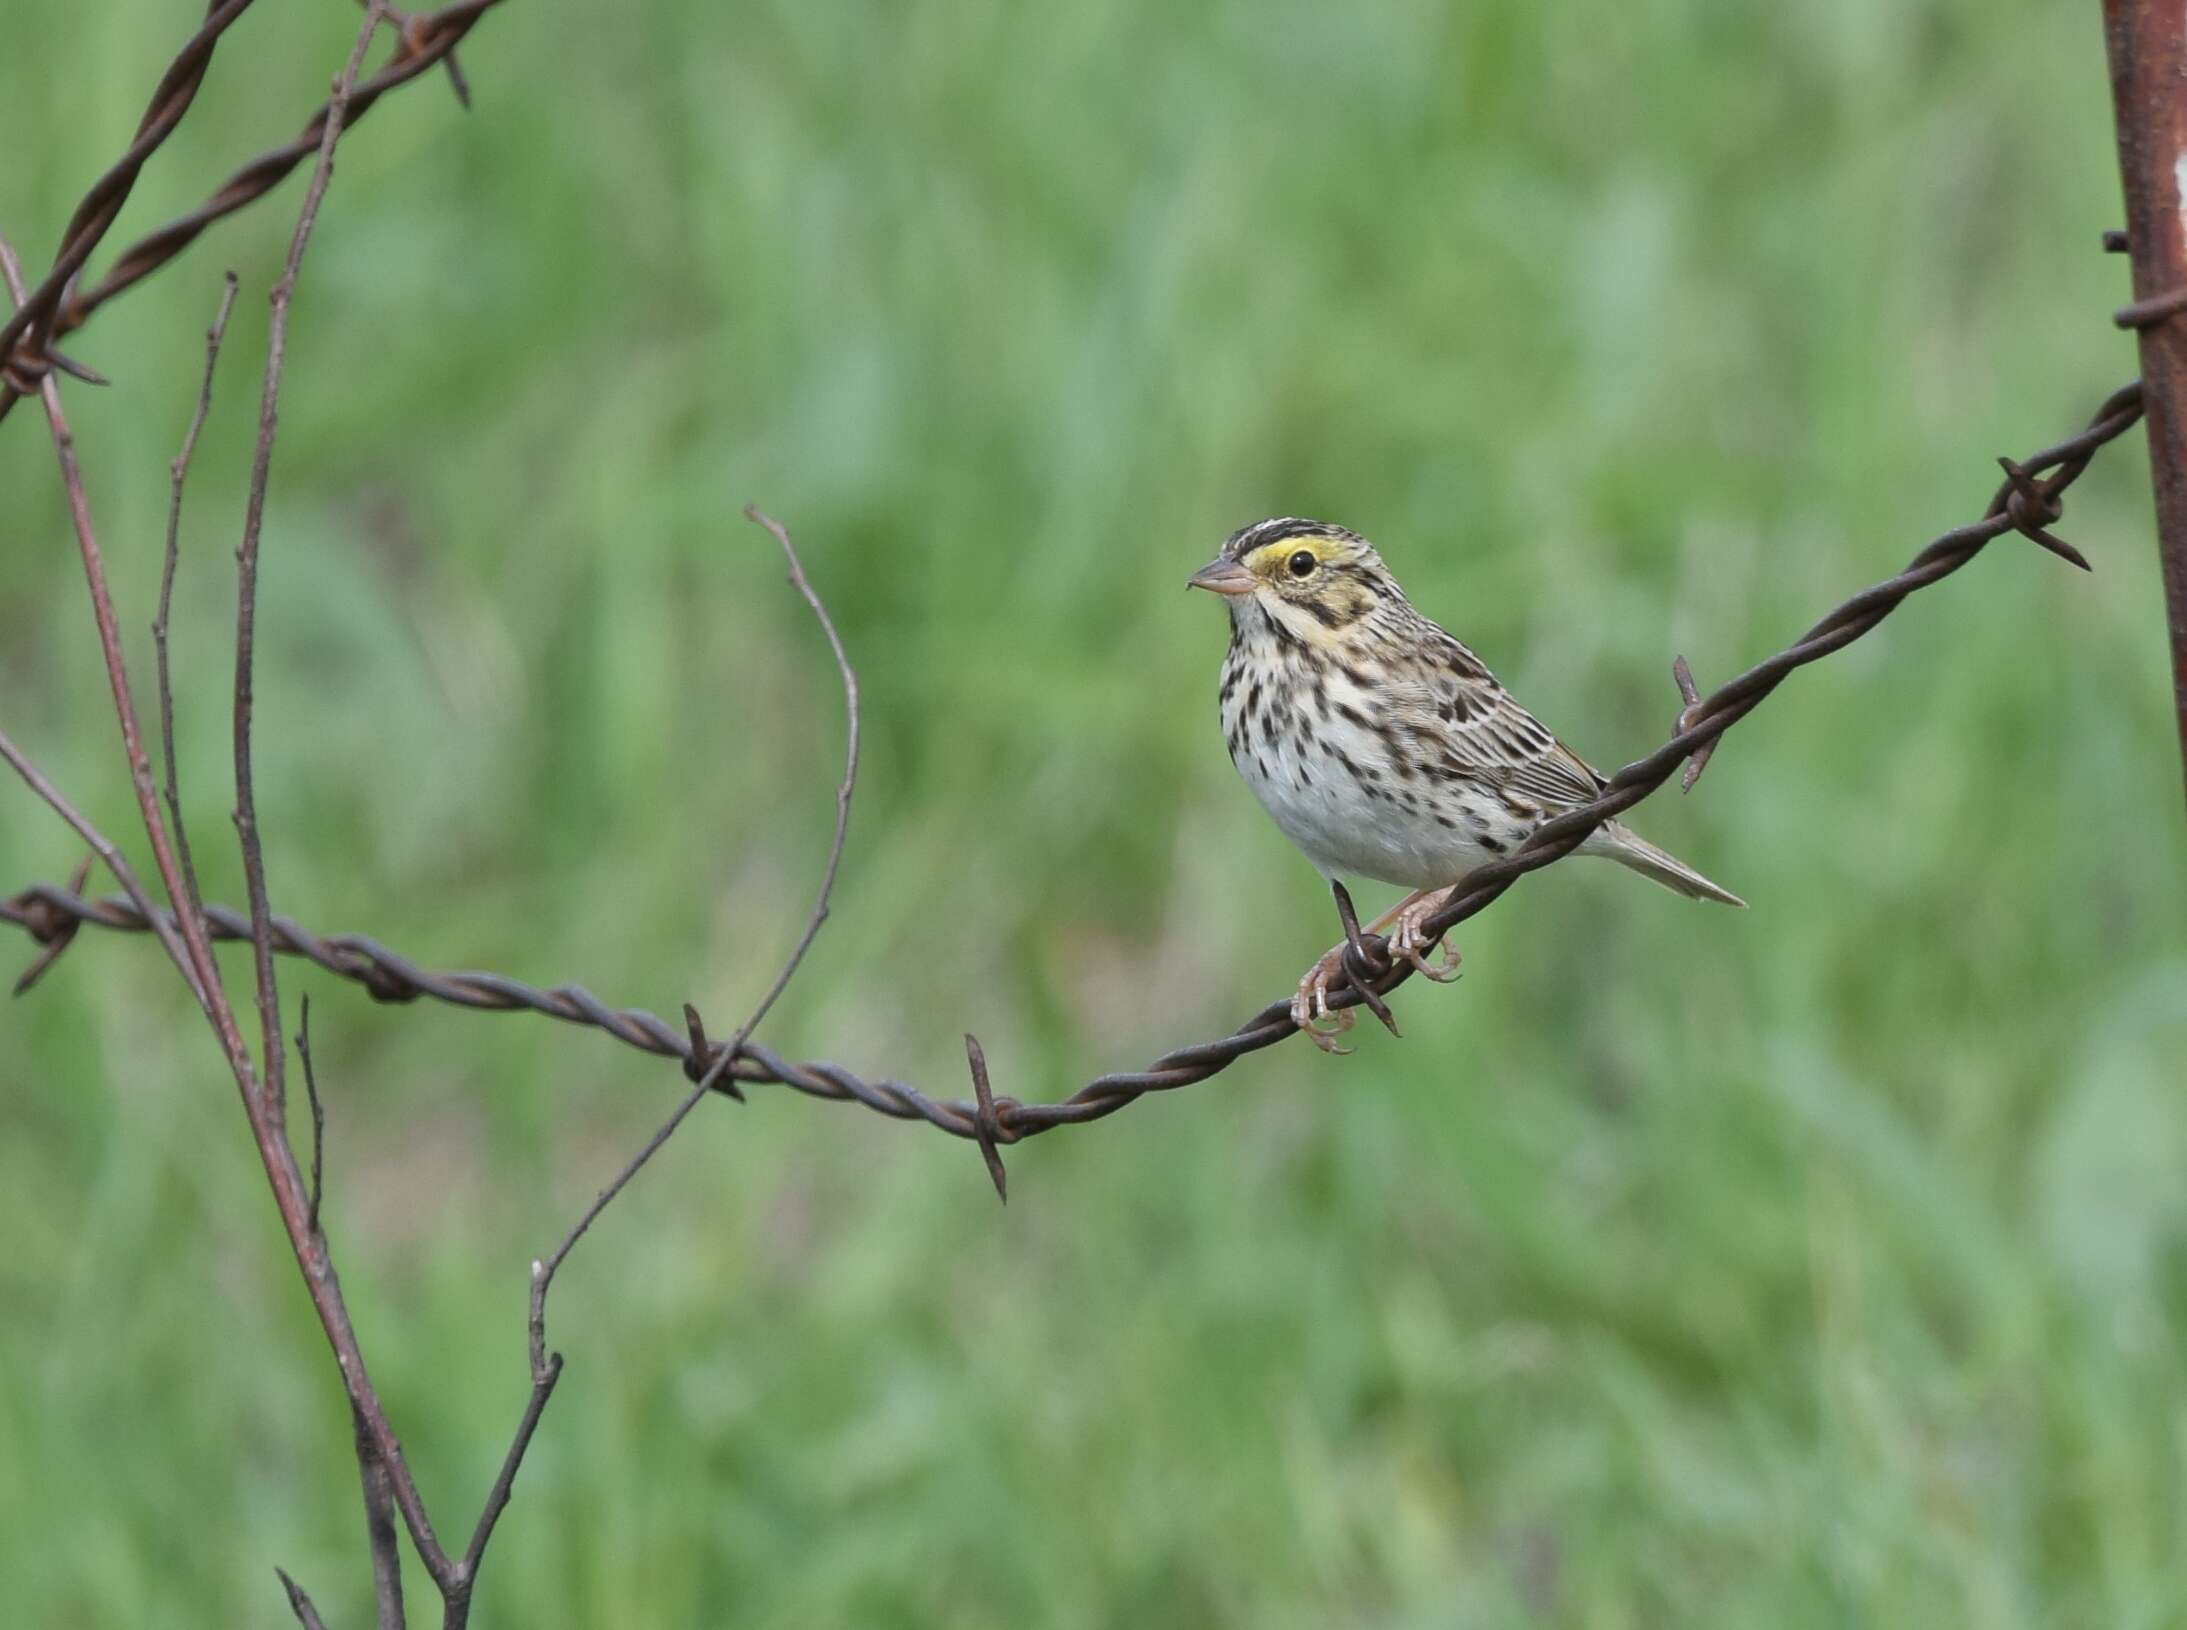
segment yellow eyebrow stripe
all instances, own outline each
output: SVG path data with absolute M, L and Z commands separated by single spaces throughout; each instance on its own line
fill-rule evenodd
M 1279 565 L 1301 550 L 1311 553 L 1318 563 L 1327 562 L 1331 553 L 1326 541 L 1309 535 L 1294 535 L 1258 547 L 1247 556 L 1244 563 L 1249 569 L 1257 572 L 1272 573 L 1278 569 Z

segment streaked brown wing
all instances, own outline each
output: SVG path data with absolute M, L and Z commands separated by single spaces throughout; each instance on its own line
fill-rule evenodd
M 1433 668 L 1421 682 L 1388 685 L 1391 707 L 1418 740 L 1435 742 L 1449 767 L 1474 775 L 1486 785 L 1531 799 L 1552 810 L 1592 802 L 1606 782 L 1527 711 L 1463 645 L 1445 635 L 1449 643 L 1428 653 Z

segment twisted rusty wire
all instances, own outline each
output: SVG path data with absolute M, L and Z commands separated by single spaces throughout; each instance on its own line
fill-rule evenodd
M 2047 529 L 2063 515 L 2062 495 L 2083 473 L 2099 449 L 2136 425 L 2143 416 L 2143 388 L 2137 380 L 2111 393 L 2082 431 L 2021 461 L 1999 458 L 2006 475 L 1980 520 L 1936 537 L 1897 575 L 1858 594 L 1834 609 L 1791 646 L 1683 709 L 1673 737 L 1655 752 L 1618 770 L 1595 802 L 1545 823 L 1513 854 L 1476 869 L 1424 926 L 1436 936 L 1486 907 L 1518 878 L 1571 852 L 1596 828 L 1655 791 L 1689 756 L 1697 760 L 1688 790 L 1717 739 L 1797 669 L 1831 654 L 1872 631 L 1911 594 L 1957 571 L 1998 536 L 2014 531 L 2084 571 L 2091 569 L 2083 554 Z M 1392 989 L 1412 970 L 1402 963 L 1381 988 Z
M 213 223 L 263 196 L 318 150 L 330 112 L 324 102 L 296 138 L 238 168 L 200 207 L 166 224 L 125 249 L 103 278 L 87 290 L 74 287 L 76 277 L 113 224 L 145 163 L 173 130 L 191 105 L 221 35 L 253 0 L 213 0 L 203 24 L 178 53 L 161 79 L 130 148 L 90 189 L 76 208 L 51 269 L 19 308 L 0 324 L 0 418 L 55 367 L 94 380 L 98 377 L 54 350 L 58 341 L 83 326 L 99 307 L 171 261 Z M 446 62 L 462 97 L 469 93 L 452 61 L 456 45 L 498 0 L 458 0 L 433 12 L 391 14 L 398 42 L 391 61 L 354 88 L 342 126 L 346 135 L 384 94 Z
M 1615 772 L 1596 801 L 1545 824 L 1512 854 L 1470 872 L 1427 925 L 1437 935 L 1479 912 L 1524 875 L 1571 853 L 1596 827 L 1658 790 L 1687 761 L 1702 762 L 1720 737 L 1791 674 L 1868 634 L 1910 595 L 1959 570 L 1991 541 L 2013 531 L 2082 566 L 2087 562 L 2048 530 L 2061 516 L 2063 495 L 2102 447 L 2130 429 L 2143 414 L 2139 382 L 2114 391 L 2080 433 L 2018 462 L 2002 460 L 2007 474 L 1980 520 L 1945 533 L 1923 548 L 1902 572 L 1847 599 L 1786 649 L 1705 696 L 1687 696 L 1674 733 L 1661 748 Z M 985 1091 L 984 1059 L 971 1047 L 978 1101 L 934 1098 L 901 1081 L 868 1080 L 833 1062 L 789 1060 L 757 1040 L 744 1040 L 726 1073 L 735 1084 L 777 1083 L 814 1097 L 856 1103 L 893 1118 L 920 1121 L 991 1150 L 1055 1128 L 1102 1119 L 1145 1096 L 1206 1081 L 1240 1058 L 1294 1035 L 1289 997 L 1268 1004 L 1227 1036 L 1171 1050 L 1141 1070 L 1101 1075 L 1061 1101 L 1028 1103 Z M 394 1003 L 426 998 L 486 1011 L 530 1011 L 597 1028 L 640 1051 L 678 1059 L 692 1081 L 718 1061 L 718 1047 L 644 1009 L 611 1008 L 579 985 L 538 988 L 491 972 L 428 970 L 358 933 L 316 936 L 285 916 L 271 921 L 275 945 Z M 34 971 L 42 973 L 81 925 L 142 931 L 146 919 L 126 898 L 87 899 L 72 890 L 40 884 L 0 903 L 0 919 L 22 927 L 45 948 Z M 1368 939 L 1384 971 L 1371 983 L 1378 994 L 1394 990 L 1411 976 L 1411 964 L 1391 961 L 1378 935 Z M 206 908 L 214 939 L 248 940 L 249 922 L 230 908 Z M 1346 1008 L 1365 1000 L 1348 984 L 1330 994 L 1331 1007 Z
M 72 214 L 50 272 L 36 290 L 0 325 L 0 358 L 5 358 L 10 391 L 28 392 L 56 360 L 48 350 L 54 313 L 69 284 L 116 219 L 143 166 L 177 126 L 194 101 L 221 37 L 254 0 L 210 0 L 203 24 L 178 52 L 156 87 L 129 148 L 89 190 Z M 19 340 L 28 340 L 14 356 Z

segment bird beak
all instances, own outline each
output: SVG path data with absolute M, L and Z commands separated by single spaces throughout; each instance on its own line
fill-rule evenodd
M 1186 586 L 1201 588 L 1223 596 L 1234 596 L 1250 593 L 1256 586 L 1254 575 L 1238 561 L 1220 555 L 1190 577 Z

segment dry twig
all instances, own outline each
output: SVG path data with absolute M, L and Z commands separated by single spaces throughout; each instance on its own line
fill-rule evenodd
M 834 833 L 816 897 L 801 934 L 764 996 L 727 1045 L 712 1051 L 711 1062 L 697 1062 L 706 1049 L 703 1024 L 695 1010 L 686 1008 L 694 1044 L 693 1087 L 580 1215 L 548 1256 L 532 1261 L 527 1329 L 532 1389 L 464 1559 L 472 1566 L 492 1536 L 545 1408 L 563 1372 L 564 1358 L 546 1348 L 546 1303 L 557 1273 L 589 1228 L 638 1175 L 710 1093 L 797 972 L 826 918 L 846 839 L 859 756 L 860 714 L 856 674 L 822 599 L 811 586 L 785 528 L 749 505 L 745 514 L 772 533 L 788 561 L 791 582 L 810 607 L 826 636 L 843 685 L 846 713 L 846 765 L 836 796 L 837 812 Z
M 374 0 L 331 95 L 296 140 L 242 167 L 200 207 L 136 243 L 88 290 L 78 276 L 112 226 L 144 165 L 191 106 L 217 42 L 252 0 L 209 0 L 204 21 L 164 74 L 129 148 L 79 203 L 45 278 L 28 290 L 3 239 L 0 255 L 14 307 L 0 327 L 0 416 L 21 393 L 41 396 L 55 445 L 137 801 L 169 905 L 156 903 L 117 850 L 2 733 L 0 755 L 65 819 L 120 882 L 125 899 L 85 900 L 88 860 L 65 890 L 39 886 L 0 904 L 0 919 L 26 927 L 43 947 L 17 991 L 52 965 L 83 923 L 154 931 L 205 1014 L 235 1079 L 295 1255 L 350 1396 L 380 1627 L 404 1624 L 396 1512 L 443 1599 L 443 1626 L 464 1625 L 480 1564 L 564 1365 L 546 1346 L 546 1301 L 556 1272 L 591 1226 L 711 1092 L 765 1080 L 931 1124 L 977 1143 L 999 1197 L 1008 1197 L 1000 1146 L 1053 1128 L 1103 1118 L 1148 1093 L 1193 1084 L 1294 1033 L 1287 998 L 1271 1004 L 1230 1035 L 1167 1053 L 1143 1071 L 1099 1077 L 1062 1102 L 1028 1104 L 993 1094 L 984 1049 L 965 1036 L 974 1100 L 932 1100 L 901 1082 L 863 1080 L 834 1064 L 790 1062 L 751 1038 L 798 970 L 829 912 L 859 767 L 858 682 L 833 624 L 781 523 L 748 508 L 784 551 L 793 583 L 823 628 L 844 686 L 848 736 L 833 839 L 809 919 L 768 991 L 727 1042 L 714 1044 L 690 1006 L 683 1032 L 644 1010 L 610 1010 L 577 986 L 541 991 L 495 974 L 426 972 L 362 936 L 315 937 L 271 910 L 255 807 L 252 741 L 258 566 L 291 303 L 340 139 L 386 92 L 440 64 L 469 105 L 454 47 L 498 0 L 467 0 L 415 15 Z M 287 1132 L 276 953 L 297 953 L 391 1001 L 424 995 L 478 1009 L 527 1009 L 602 1028 L 635 1047 L 682 1059 L 692 1089 L 533 1270 L 527 1324 L 530 1389 L 518 1424 L 461 1558 L 442 1548 L 365 1365 L 322 1228 L 324 1112 L 310 1050 L 308 998 L 296 1042 L 314 1122 L 308 1185 Z M 237 287 L 232 273 L 211 331 L 197 404 L 174 464 L 155 638 L 167 814 L 163 820 L 131 693 L 104 565 L 55 374 L 104 382 L 56 347 L 102 305 L 172 259 L 213 222 L 247 205 L 316 155 L 270 312 L 270 339 L 239 565 L 233 717 L 237 824 L 246 873 L 247 917 L 201 900 L 177 780 L 168 636 L 184 481 L 210 405 L 213 372 Z M 1427 927 L 1439 935 L 1487 906 L 1520 877 L 1573 851 L 1593 829 L 1656 791 L 1683 765 L 1690 790 L 1722 736 L 1792 672 L 1867 634 L 1910 594 L 1955 571 L 1992 539 L 2013 530 L 2085 570 L 2086 559 L 2052 532 L 2064 493 L 2096 452 L 2142 417 L 2141 386 L 2115 392 L 2084 431 L 2023 463 L 2001 459 L 2006 478 L 1981 520 L 1934 540 L 1901 574 L 1848 600 L 1782 653 L 1702 697 L 1682 656 L 1673 666 L 1682 706 L 1670 741 L 1615 774 L 1597 801 L 1544 826 L 1522 848 L 1466 877 Z M 2147 177 L 2133 237 L 2139 298 L 2119 319 L 2144 331 L 2143 351 L 2180 371 L 2180 336 L 2150 334 L 2187 307 L 2187 289 L 2148 288 Z M 1366 1005 L 1396 1028 L 1384 998 L 1411 977 L 1349 923 L 1351 985 L 1332 994 L 1332 1006 Z M 220 938 L 251 942 L 263 1056 L 255 1068 L 211 951 Z M 364 79 L 362 65 L 379 24 L 392 20 L 399 44 L 386 67 Z M 2119 72 L 2159 116 L 2163 81 L 2129 63 Z M 2182 497 L 2166 506 L 2166 566 L 2186 532 Z M 305 1591 L 282 1572 L 292 1609 L 307 1628 L 322 1622 Z M 2132 201 L 2142 153 L 2127 150 L 2128 93 L 2121 91 L 2122 151 Z M 2112 0 L 2106 9 L 2148 17 L 2187 0 Z M 2160 407 L 2178 380 L 2152 378 Z M 2161 410 L 2165 434 L 2178 441 L 2177 417 Z M 2187 677 L 2181 677 L 2182 729 L 2187 732 Z
M 170 464 L 170 494 L 158 607 L 153 627 L 158 702 L 165 772 L 165 795 L 170 820 L 173 824 L 187 910 L 202 922 L 204 904 L 179 800 L 169 641 L 169 627 L 173 590 L 179 558 L 180 519 L 185 485 L 202 429 L 210 410 L 213 380 L 222 343 L 239 289 L 237 275 L 231 270 L 224 275 L 224 290 L 216 315 L 206 337 L 206 359 L 198 398 L 177 456 Z
M 175 916 L 183 969 L 224 1050 L 306 1286 L 337 1359 L 353 1408 L 364 1423 L 419 1554 L 444 1596 L 468 1602 L 468 1574 L 460 1578 L 439 1543 L 372 1383 L 324 1240 L 311 1229 L 301 1173 L 277 1112 L 267 1102 L 212 958 L 208 932 L 179 873 L 174 841 L 159 809 L 120 643 L 104 566 L 74 445 L 51 373 L 38 380 L 57 451 L 139 807 Z M 329 104 L 322 132 L 338 136 L 345 107 L 372 35 L 381 21 L 379 0 L 374 0 Z M 323 194 L 333 140 L 324 139 L 299 238 L 308 234 L 308 217 Z M 25 298 L 12 256 L 0 244 L 0 255 L 20 314 Z M 257 948 L 269 945 L 268 913 L 262 912 L 252 937 Z M 262 417 L 259 465 L 270 456 L 271 425 Z M 248 685 L 239 686 L 238 720 L 248 727 Z M 239 781 L 247 781 L 247 745 L 239 750 Z M 269 1062 L 280 1056 L 277 1027 L 268 1046 Z M 447 1621 L 460 1626 L 460 1612 Z M 292 244 L 292 262 L 302 251 Z
M 286 1571 L 276 1567 L 276 1574 L 286 1593 L 293 1613 L 304 1630 L 327 1630 L 324 1621 L 307 1593 Z
M 90 593 L 98 636 L 122 733 L 132 781 L 153 847 L 154 859 L 172 903 L 183 899 L 174 857 L 163 829 L 122 655 L 117 624 L 73 439 L 55 381 L 48 375 L 37 383 L 52 435 Z M 218 983 L 208 946 L 193 932 L 190 914 L 183 913 L 180 941 L 170 929 L 159 936 L 180 969 L 195 998 L 219 1028 L 209 987 Z M 0 236 L 0 269 L 19 315 L 27 300 L 13 247 Z M 115 874 L 135 899 L 144 892 L 117 870 Z M 109 847 L 101 854 L 112 870 L 117 858 Z M 229 1050 L 232 1061 L 241 1047 L 238 1036 Z M 62 810 L 53 793 L 46 800 Z
M 559 1353 L 549 1359 L 545 1345 L 545 1306 L 553 1278 L 568 1255 L 598 1216 L 662 1147 L 692 1111 L 722 1081 L 798 969 L 826 918 L 846 839 L 858 768 L 860 744 L 860 711 L 857 677 L 823 601 L 811 586 L 785 527 L 750 505 L 745 515 L 769 531 L 785 554 L 792 583 L 818 620 L 835 660 L 844 692 L 846 716 L 846 757 L 844 773 L 837 790 L 834 833 L 816 897 L 799 938 L 764 996 L 727 1043 L 715 1048 L 706 1042 L 703 1022 L 695 1009 L 685 1008 L 692 1042 L 686 1070 L 695 1080 L 692 1089 L 579 1218 L 550 1255 L 533 1263 L 529 1347 L 535 1387 L 549 1383 L 562 1362 Z
M 234 820 L 239 836 L 253 928 L 252 938 L 262 1042 L 260 1086 L 277 1126 L 285 1119 L 285 1062 L 262 844 L 257 824 L 252 746 L 257 587 L 263 519 L 273 450 L 278 430 L 278 401 L 286 360 L 287 332 L 296 283 L 332 174 L 334 153 L 366 51 L 384 16 L 384 0 L 370 0 L 359 36 L 328 101 L 315 164 L 290 241 L 284 267 L 271 292 L 268 346 L 242 538 L 239 548 L 232 735 L 236 797 Z

